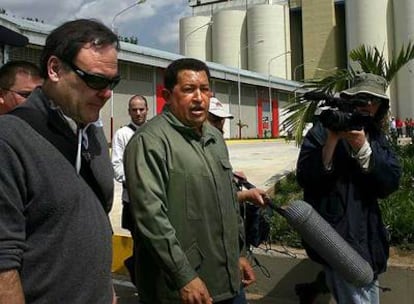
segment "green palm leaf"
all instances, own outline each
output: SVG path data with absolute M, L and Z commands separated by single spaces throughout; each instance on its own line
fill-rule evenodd
M 362 45 L 357 48 L 351 51 L 349 55 L 350 59 L 359 64 L 362 71 L 368 73 L 376 74 L 386 78 L 386 71 L 387 65 L 383 53 L 379 51 L 376 47 L 371 47 Z
M 391 81 L 399 70 L 406 64 L 411 60 L 414 59 L 414 45 L 411 43 L 409 43 L 406 48 L 402 47 L 397 57 L 390 57 L 391 59 L 388 65 L 387 64 L 387 69 L 386 78 L 388 82 L 392 82 Z
M 303 131 L 308 123 L 312 122 L 313 120 L 314 113 L 317 107 L 317 102 L 310 102 L 302 100 L 303 101 L 297 101 L 291 102 L 288 106 L 284 108 L 283 113 L 286 117 L 283 124 L 287 130 L 293 130 L 295 139 L 297 145 L 302 142 L 303 135 Z

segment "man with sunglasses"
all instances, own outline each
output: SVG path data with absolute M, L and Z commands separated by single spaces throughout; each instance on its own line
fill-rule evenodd
M 384 133 L 389 105 L 389 99 L 386 93 L 387 82 L 382 76 L 366 73 L 362 73 L 356 76 L 354 85 L 340 94 L 342 100 L 356 103 L 356 110 L 366 118 L 366 123 L 344 130 L 324 128 L 318 121 L 307 134 L 302 145 L 297 165 L 297 180 L 304 190 L 304 199 L 313 206 L 356 251 L 370 264 L 374 272 L 374 280 L 366 286 L 355 286 L 346 280 L 314 252 L 311 244 L 305 244 L 309 256 L 317 262 L 322 263 L 324 267 L 327 285 L 339 304 L 345 303 L 372 304 L 379 303 L 378 275 L 385 271 L 389 254 L 388 236 L 382 220 L 378 199 L 386 197 L 398 189 L 401 173 L 401 169 L 397 156 L 388 142 Z
M 41 78 L 39 68 L 33 63 L 25 61 L 10 61 L 0 67 L 0 115 L 7 113 L 16 107 L 16 106 L 25 101 L 32 91 L 38 86 L 42 85 L 43 81 L 42 76 Z
M 119 50 L 118 38 L 113 32 L 101 23 L 93 20 L 81 19 L 64 23 L 49 34 L 42 52 L 40 61 L 41 73 L 45 80 L 43 85 L 35 89 L 25 102 L 8 114 L 0 116 L 0 161 L 2 165 L 0 172 L 0 249 L 0 303 L 111 303 L 116 300 L 113 290 L 111 274 L 112 246 L 112 232 L 108 216 L 113 201 L 113 173 L 106 141 L 99 118 L 100 111 L 111 95 L 111 91 L 119 81 L 117 54 Z

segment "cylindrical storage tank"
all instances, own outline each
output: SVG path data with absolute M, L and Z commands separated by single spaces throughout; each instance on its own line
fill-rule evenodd
M 179 22 L 180 38 L 180 53 L 185 56 L 195 58 L 206 61 L 211 61 L 211 26 L 212 24 L 210 16 L 193 16 L 181 18 Z
M 271 5 L 266 4 L 253 6 L 247 10 L 247 22 L 248 52 L 248 66 L 249 70 L 265 74 L 268 74 L 270 67 L 270 74 L 276 76 L 286 78 L 287 70 L 287 63 L 290 56 L 287 49 L 287 35 L 285 29 L 286 17 L 285 10 L 285 6 L 281 5 Z M 256 42 L 261 40 L 264 41 L 259 44 Z
M 403 119 L 414 117 L 414 62 L 411 60 L 408 64 L 401 68 L 393 81 L 392 100 L 392 111 L 394 116 L 398 116 Z M 395 27 L 394 38 L 394 43 L 393 50 L 398 53 L 402 46 L 407 47 L 409 42 L 414 42 L 414 0 L 399 0 L 393 2 L 394 10 L 394 23 Z
M 234 67 L 239 67 L 243 69 L 247 68 L 247 56 L 246 47 L 247 43 L 246 30 L 246 12 L 241 10 L 222 10 L 215 13 L 212 18 L 213 23 L 212 28 L 212 58 L 214 62 Z
M 385 58 L 388 58 L 387 24 L 387 6 L 388 0 L 346 0 L 345 10 L 346 16 L 346 27 L 347 49 L 348 53 L 362 44 L 373 47 L 377 47 L 379 50 L 384 52 Z M 393 2 L 399 2 L 399 0 Z

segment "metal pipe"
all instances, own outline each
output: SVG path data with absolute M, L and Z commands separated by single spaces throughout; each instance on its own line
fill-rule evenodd
M 113 90 L 111 90 L 110 107 L 110 135 L 111 147 L 112 145 L 112 140 L 114 132 L 114 94 Z M 111 30 L 116 34 L 118 34 L 116 29 L 115 28 L 115 19 L 120 15 L 133 7 L 145 2 L 147 0 L 138 0 L 133 4 L 120 11 L 116 14 L 114 16 L 111 23 Z

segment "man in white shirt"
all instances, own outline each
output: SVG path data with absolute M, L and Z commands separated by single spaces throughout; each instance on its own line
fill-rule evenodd
M 133 222 L 132 220 L 128 193 L 125 186 L 125 179 L 123 163 L 123 155 L 127 144 L 137 129 L 146 122 L 148 109 L 147 101 L 145 97 L 140 95 L 135 95 L 130 98 L 129 103 L 128 112 L 131 118 L 131 122 L 128 124 L 117 130 L 112 141 L 112 164 L 114 171 L 115 180 L 123 184 L 122 199 L 123 208 L 122 213 L 122 220 L 121 224 L 122 228 L 126 229 L 133 233 Z M 134 245 L 133 255 L 125 260 L 124 263 L 130 274 L 131 280 L 135 285 L 134 255 L 135 253 L 135 247 Z

